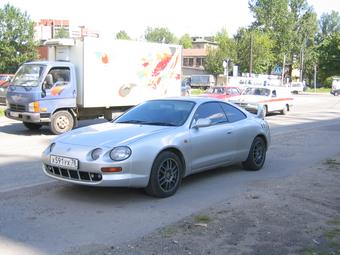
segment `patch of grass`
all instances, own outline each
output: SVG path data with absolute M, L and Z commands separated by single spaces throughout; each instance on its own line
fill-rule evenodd
M 336 161 L 338 160 L 332 159 L 327 159 L 325 163 L 328 165 L 332 166 L 336 165 L 340 165 L 340 162 Z
M 335 218 L 328 221 L 327 220 L 327 224 L 332 225 L 332 227 L 323 233 L 322 244 L 319 245 L 315 247 L 310 247 L 306 248 L 303 252 L 303 255 L 331 255 L 340 254 L 340 228 L 338 227 L 340 224 L 340 219 L 339 217 L 335 217 Z
M 310 92 L 314 93 L 312 92 L 321 93 L 330 93 L 330 90 L 332 89 L 328 88 L 317 88 L 315 91 L 314 88 L 307 88 L 306 92 Z
M 0 117 L 5 115 L 4 114 L 5 109 L 0 108 Z
M 207 215 L 198 215 L 194 216 L 194 221 L 197 223 L 207 223 L 211 221 L 210 217 Z
M 330 230 L 325 233 L 325 237 L 329 240 L 333 240 L 338 237 L 340 237 L 340 228 L 336 228 L 331 230 Z
M 160 231 L 161 235 L 165 237 L 170 237 L 176 234 L 177 233 L 177 229 L 175 227 L 171 226 L 169 226 L 162 228 Z
M 204 93 L 204 90 L 200 89 L 191 89 L 191 95 L 196 96 L 200 95 L 200 94 Z

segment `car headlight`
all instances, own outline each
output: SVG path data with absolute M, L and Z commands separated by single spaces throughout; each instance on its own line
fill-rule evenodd
M 125 146 L 119 146 L 121 147 L 116 147 L 111 150 L 109 156 L 110 154 L 110 158 L 115 161 L 121 161 L 126 159 L 130 157 L 131 153 L 131 149 L 129 147 Z
M 97 148 L 91 151 L 91 157 L 93 160 L 97 160 L 99 158 L 103 151 L 101 148 Z

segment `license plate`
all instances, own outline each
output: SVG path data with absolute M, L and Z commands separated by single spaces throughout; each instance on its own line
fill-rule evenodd
M 10 114 L 9 112 L 10 116 L 15 117 L 19 117 L 19 113 L 17 112 L 10 112 Z
M 78 169 L 78 161 L 77 159 L 64 157 L 54 155 L 50 155 L 50 162 L 51 164 L 56 166 L 63 167 L 70 169 Z

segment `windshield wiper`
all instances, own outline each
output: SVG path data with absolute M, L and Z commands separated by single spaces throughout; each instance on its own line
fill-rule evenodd
M 158 122 L 154 121 L 156 122 L 148 121 L 148 122 L 146 121 L 142 124 L 152 125 L 167 126 L 177 126 L 177 125 L 172 123 L 166 122 Z
M 120 121 L 115 123 L 124 123 L 139 124 L 143 124 L 147 121 L 139 120 L 128 120 L 124 121 Z

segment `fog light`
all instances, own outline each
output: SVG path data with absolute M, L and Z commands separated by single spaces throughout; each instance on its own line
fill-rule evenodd
M 93 160 L 97 160 L 100 156 L 102 153 L 102 149 L 98 148 L 94 149 L 91 153 L 91 157 Z

